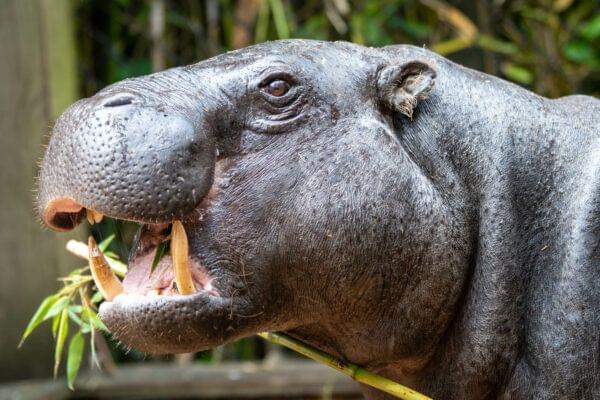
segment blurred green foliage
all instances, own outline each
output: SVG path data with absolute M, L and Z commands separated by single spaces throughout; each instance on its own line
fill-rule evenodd
M 80 0 L 76 4 L 80 69 L 83 94 L 90 95 L 109 83 L 133 76 L 149 73 L 153 70 L 151 53 L 158 48 L 164 55 L 165 67 L 189 64 L 234 48 L 273 39 L 295 37 L 328 40 L 346 40 L 370 46 L 380 46 L 398 43 L 409 43 L 430 48 L 462 64 L 508 79 L 546 96 L 555 97 L 575 93 L 600 94 L 600 3 L 596 0 L 539 0 L 535 1 L 515 0 L 450 1 L 435 0 L 403 1 L 364 0 L 360 1 L 338 0 L 209 0 L 151 1 L 129 0 Z M 149 33 L 150 17 L 153 7 L 161 3 L 164 8 L 164 29 L 159 42 L 153 41 Z
M 409 43 L 430 48 L 462 64 L 508 79 L 543 95 L 554 97 L 577 93 L 600 95 L 600 6 L 598 0 L 541 0 L 535 1 L 513 0 L 451 1 L 434 0 L 404 1 L 365 0 L 361 1 L 337 0 L 183 0 L 177 1 L 105 0 L 79 0 L 75 2 L 81 90 L 81 96 L 89 96 L 108 84 L 125 78 L 149 73 L 156 69 L 193 63 L 225 51 L 263 41 L 292 37 L 328 40 L 346 40 L 369 46 Z M 265 353 L 264 344 L 255 338 L 248 338 L 228 346 L 195 356 L 200 360 L 261 358 Z M 111 245 L 111 250 L 125 259 L 134 229 L 130 224 L 106 219 L 103 223 L 94 227 L 96 238 L 105 238 L 115 233 L 117 239 Z M 114 343 L 111 349 L 116 361 L 142 360 L 144 356 L 134 351 L 124 353 Z M 151 38 L 151 16 L 158 8 L 163 9 L 160 38 Z M 153 65 L 153 54 L 159 52 L 165 65 Z

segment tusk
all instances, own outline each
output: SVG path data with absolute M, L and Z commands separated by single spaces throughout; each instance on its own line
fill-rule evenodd
M 89 258 L 89 264 L 93 279 L 98 289 L 107 301 L 112 301 L 115 297 L 123 292 L 123 286 L 111 269 L 92 236 L 90 236 L 88 240 Z
M 177 288 L 180 294 L 185 295 L 192 294 L 196 292 L 188 262 L 188 242 L 184 227 L 183 226 L 180 221 L 174 221 L 172 226 L 171 235 L 171 243 L 170 247 L 174 270 L 175 278 L 177 284 Z
M 82 242 L 74 240 L 69 240 L 66 245 L 66 250 L 78 257 L 89 260 L 89 250 L 88 245 Z M 124 277 L 127 271 L 127 265 L 118 260 L 109 257 L 105 259 L 110 267 L 116 275 L 120 277 Z
M 101 222 L 103 218 L 103 214 L 91 209 L 87 209 L 86 213 L 86 217 L 89 223 L 92 225 L 96 223 L 100 223 Z

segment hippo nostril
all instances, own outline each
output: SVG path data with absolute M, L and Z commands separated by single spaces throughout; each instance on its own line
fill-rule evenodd
M 45 208 L 43 214 L 43 219 L 45 224 L 52 229 L 59 231 L 67 231 L 76 227 L 86 215 L 86 209 L 71 198 L 64 197 L 51 200 Z
M 117 97 L 109 100 L 102 106 L 107 107 L 115 107 L 132 104 L 132 103 L 134 99 L 132 96 L 126 95 L 121 95 Z

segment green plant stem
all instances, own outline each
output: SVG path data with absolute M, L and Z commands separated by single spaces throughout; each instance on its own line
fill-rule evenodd
M 279 39 L 286 39 L 290 37 L 290 31 L 287 20 L 285 12 L 284 7 L 281 0 L 269 0 L 271 10 L 272 10 L 275 26 Z
M 432 400 L 431 398 L 417 392 L 407 387 L 368 371 L 357 365 L 336 358 L 326 353 L 311 347 L 282 333 L 263 332 L 258 334 L 262 338 L 295 351 L 305 356 L 330 367 L 349 376 L 353 379 L 359 382 L 373 387 L 404 400 Z

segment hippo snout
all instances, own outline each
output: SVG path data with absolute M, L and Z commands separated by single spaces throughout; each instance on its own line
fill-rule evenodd
M 62 115 L 55 126 L 40 172 L 39 210 L 44 222 L 56 231 L 73 229 L 84 217 L 87 208 L 122 219 L 150 222 L 165 222 L 189 214 L 208 191 L 212 182 L 215 151 L 210 131 L 203 122 L 203 105 L 175 90 L 159 95 L 152 90 L 153 79 L 141 78 L 126 81 L 110 87 L 90 98 L 77 102 Z

